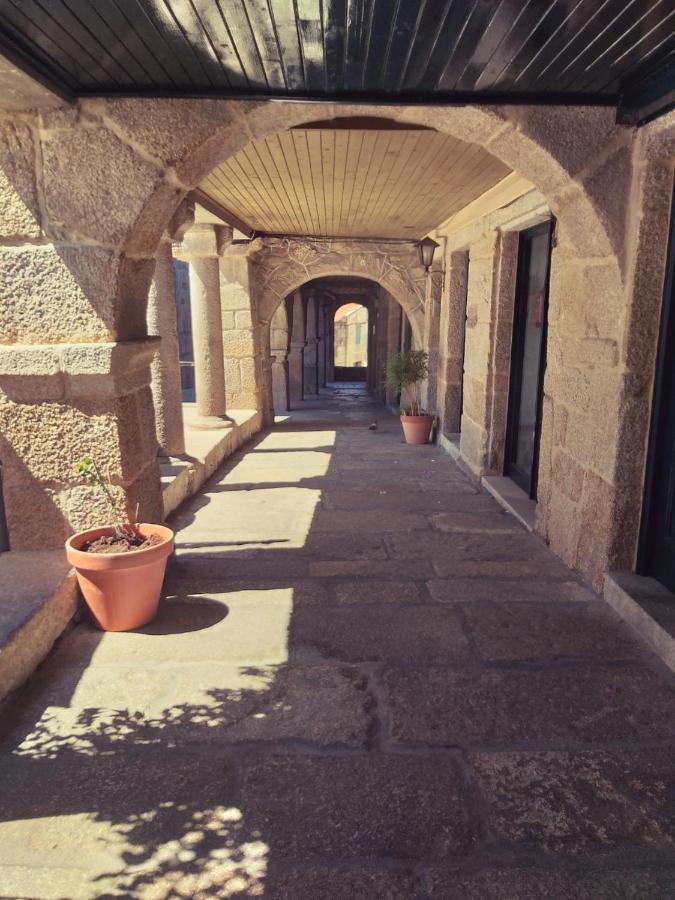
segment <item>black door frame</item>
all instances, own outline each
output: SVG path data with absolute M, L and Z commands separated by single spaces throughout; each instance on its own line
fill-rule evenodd
M 545 221 L 520 232 L 519 238 L 512 338 L 504 466 L 504 473 L 526 492 L 531 499 L 536 499 L 539 462 L 539 452 L 543 406 L 543 387 L 547 353 L 549 289 L 551 258 L 555 228 L 555 218 L 551 217 Z M 517 434 L 522 388 L 522 372 L 527 306 L 522 300 L 529 276 L 530 238 L 547 233 L 549 237 L 544 292 L 543 317 L 541 344 L 538 372 L 538 388 L 535 421 L 535 436 L 532 469 L 529 479 L 514 466 L 513 459 L 517 445 Z
M 642 512 L 639 537 L 636 571 L 640 574 L 650 574 L 650 552 L 651 540 L 657 523 L 654 521 L 655 507 L 654 499 L 657 462 L 657 453 L 660 435 L 663 430 L 664 394 L 666 362 L 669 352 L 675 354 L 675 183 L 673 189 L 665 278 L 658 339 L 654 386 L 652 397 L 651 416 L 648 440 Z

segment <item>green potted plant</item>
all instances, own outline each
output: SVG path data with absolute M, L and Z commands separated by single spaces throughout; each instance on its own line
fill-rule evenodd
M 172 529 L 162 525 L 126 522 L 126 513 L 106 483 L 92 456 L 86 456 L 74 465 L 74 474 L 85 479 L 101 493 L 102 505 L 95 512 L 112 523 L 75 534 L 66 541 L 66 552 L 68 560 L 75 569 L 79 585 L 85 600 L 97 624 L 105 631 L 125 631 L 140 627 L 153 619 L 157 612 L 167 560 L 173 548 L 174 537 Z
M 399 413 L 406 442 L 410 444 L 424 444 L 428 442 L 435 416 L 423 410 L 421 400 L 421 384 L 428 375 L 428 353 L 420 350 L 409 350 L 394 354 L 387 367 L 387 382 L 400 392 L 402 404 Z M 404 398 L 407 402 L 403 403 Z

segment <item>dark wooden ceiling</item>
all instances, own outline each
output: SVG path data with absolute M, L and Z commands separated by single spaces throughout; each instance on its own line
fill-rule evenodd
M 525 102 L 617 104 L 621 120 L 640 121 L 662 112 L 675 102 L 675 0 L 0 0 L 0 51 L 66 95 L 151 95 L 261 97 L 362 100 L 372 102 Z

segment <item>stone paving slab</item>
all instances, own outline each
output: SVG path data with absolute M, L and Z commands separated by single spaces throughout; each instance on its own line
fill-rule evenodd
M 215 746 L 229 743 L 297 741 L 320 746 L 365 747 L 372 728 L 366 678 L 359 671 L 343 666 L 298 666 L 237 668 L 215 663 L 194 663 L 182 666 L 159 664 L 154 668 L 119 665 L 99 665 L 79 674 L 56 665 L 48 666 L 23 702 L 20 720 L 9 739 L 17 744 L 16 753 L 40 759 L 61 749 L 100 753 L 131 744 L 155 744 L 163 747 L 207 742 Z M 145 685 L 142 693 L 138 693 L 138 683 Z
M 647 871 L 637 867 L 586 872 L 529 868 L 514 869 L 496 868 L 485 872 L 469 875 L 451 870 L 434 870 L 428 875 L 429 897 L 433 900 L 665 900 L 675 895 L 675 870 Z
M 397 512 L 388 512 L 384 514 L 380 511 L 363 511 L 353 512 L 340 510 L 332 511 L 318 509 L 311 526 L 315 532 L 364 532 L 368 534 L 376 533 L 383 534 L 388 532 L 423 533 L 429 529 L 429 523 L 425 517 L 417 513 Z
M 279 871 L 272 870 L 267 874 L 265 897 L 271 900 L 374 900 L 378 898 L 389 900 L 413 900 L 418 897 L 422 898 L 420 880 L 410 869 L 368 871 L 326 866 L 307 866 Z
M 478 839 L 467 808 L 462 777 L 455 760 L 448 755 L 433 759 L 415 757 L 352 754 L 341 756 L 319 757 L 282 756 L 247 759 L 241 803 L 246 810 L 249 826 L 261 833 L 282 857 L 305 859 L 322 856 L 337 859 L 376 857 L 402 860 L 420 858 L 431 860 L 451 858 L 469 852 Z
M 339 583 L 334 586 L 334 594 L 337 602 L 346 605 L 385 602 L 395 604 L 418 604 L 427 598 L 423 583 L 419 583 L 412 581 L 377 581 L 372 579 L 364 582 L 353 582 Z
M 492 661 L 571 658 L 580 659 L 614 659 L 645 658 L 649 655 L 645 647 L 628 627 L 604 604 L 597 600 L 587 603 L 558 601 L 554 604 L 525 601 L 513 602 L 506 601 L 470 602 L 461 604 L 461 611 L 468 624 L 474 643 L 483 659 Z
M 555 752 L 515 752 L 472 754 L 470 759 L 487 805 L 489 824 L 498 840 L 555 854 L 582 855 L 639 849 L 664 850 L 672 857 L 675 846 L 675 775 L 672 747 L 652 749 L 645 747 L 633 751 Z
M 127 665 L 146 664 L 153 667 L 159 661 L 171 664 L 211 661 L 243 666 L 284 664 L 288 658 L 288 631 L 292 610 L 292 591 L 289 587 L 263 591 L 246 591 L 190 595 L 164 602 L 156 619 L 149 625 L 134 632 L 103 635 L 93 628 L 79 628 L 58 647 L 54 654 L 57 660 L 80 658 L 92 659 L 98 665 L 116 664 L 122 659 Z
M 440 532 L 456 535 L 487 534 L 491 535 L 504 534 L 522 533 L 522 526 L 511 516 L 503 511 L 488 509 L 473 509 L 465 511 L 454 510 L 452 513 L 444 512 L 431 515 L 432 526 Z
M 461 578 L 433 579 L 426 583 L 430 594 L 435 601 L 446 603 L 464 603 L 486 601 L 502 602 L 537 601 L 548 603 L 556 603 L 560 601 L 597 601 L 596 595 L 587 587 L 577 581 L 571 580 L 558 581 L 550 580 L 545 572 L 538 578 L 525 577 L 517 579 L 477 578 Z
M 371 485 L 364 486 L 362 490 L 354 490 L 350 480 L 349 485 L 322 487 L 321 508 L 332 510 L 343 510 L 356 511 L 361 509 L 371 511 L 380 510 L 384 512 L 391 510 L 397 511 L 402 508 L 410 512 L 434 513 L 440 515 L 449 510 L 473 512 L 489 511 L 494 513 L 496 504 L 492 498 L 478 493 L 469 482 L 454 482 L 451 490 L 446 489 L 440 490 L 430 497 L 417 487 L 403 486 L 398 483 L 387 483 L 374 490 Z
M 383 678 L 385 702 L 389 713 L 391 739 L 396 742 L 437 746 L 511 746 L 528 742 L 537 746 L 601 742 L 675 739 L 675 689 L 665 683 L 661 675 L 634 664 L 626 668 L 586 666 L 515 670 L 453 670 L 441 668 L 388 669 Z M 641 703 L 644 697 L 651 698 L 648 704 Z
M 465 562 L 493 563 L 497 562 L 549 564 L 550 551 L 521 527 L 514 529 L 506 529 L 504 533 L 499 534 L 499 540 L 487 529 L 482 532 L 471 531 L 443 532 L 434 528 L 429 534 L 419 530 L 403 535 L 386 535 L 386 542 L 393 557 L 401 559 L 420 558 L 439 559 L 445 567 L 454 564 L 459 565 Z M 560 563 L 559 567 L 561 572 L 569 576 L 569 571 Z
M 416 559 L 411 560 L 389 559 L 384 561 L 374 560 L 317 561 L 310 563 L 307 569 L 307 574 L 312 577 L 319 578 L 340 578 L 394 579 L 399 580 L 406 577 L 416 581 L 430 579 L 434 574 L 434 569 L 430 560 Z
M 451 610 L 430 605 L 412 606 L 399 606 L 372 603 L 360 607 L 357 621 L 352 608 L 320 609 L 306 607 L 296 611 L 291 622 L 290 643 L 297 650 L 311 648 L 322 657 L 348 661 L 379 661 L 424 662 L 430 664 L 466 661 L 471 655 L 461 622 Z

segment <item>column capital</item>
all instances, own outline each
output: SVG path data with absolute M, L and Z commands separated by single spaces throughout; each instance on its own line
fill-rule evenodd
M 221 257 L 232 241 L 233 229 L 229 226 L 221 226 L 208 223 L 196 223 L 187 229 L 181 243 L 174 246 L 174 255 L 179 259 L 186 261 Z

